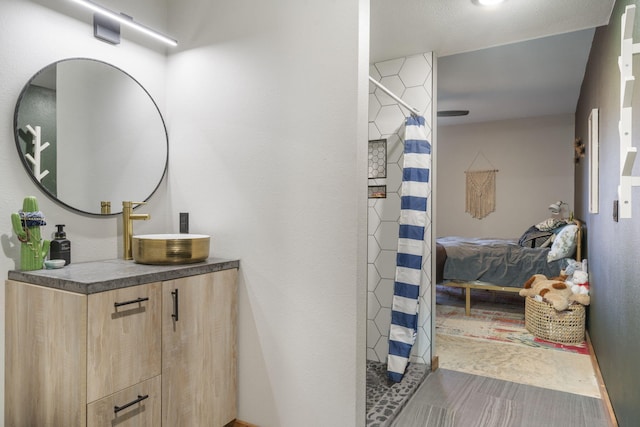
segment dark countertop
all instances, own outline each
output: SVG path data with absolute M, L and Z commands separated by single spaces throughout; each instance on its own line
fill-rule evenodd
M 235 268 L 239 268 L 239 260 L 229 260 L 218 258 L 210 258 L 204 261 L 192 264 L 178 265 L 148 265 L 138 264 L 133 261 L 118 259 L 80 263 L 73 263 L 59 269 L 46 269 L 30 271 L 17 271 L 13 270 L 8 272 L 8 279 L 83 294 L 91 294 L 121 288 L 155 282 L 175 279 Z

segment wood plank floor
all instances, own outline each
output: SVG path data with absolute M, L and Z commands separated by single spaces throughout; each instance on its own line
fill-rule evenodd
M 579 427 L 608 427 L 608 415 L 601 399 L 531 386 L 444 369 L 438 369 L 427 377 L 392 425 L 396 427 L 536 427 L 544 426 Z

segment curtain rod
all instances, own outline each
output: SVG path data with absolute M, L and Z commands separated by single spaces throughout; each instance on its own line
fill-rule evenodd
M 409 110 L 414 115 L 420 116 L 422 114 L 416 108 L 412 107 L 400 98 L 379 82 L 370 76 L 369 75 L 369 80 L 375 85 L 396 101 L 401 105 Z

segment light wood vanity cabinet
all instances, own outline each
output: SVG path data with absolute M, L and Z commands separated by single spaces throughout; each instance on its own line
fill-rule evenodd
M 235 419 L 237 410 L 236 398 L 237 392 L 237 348 L 236 339 L 237 295 L 236 282 L 237 270 L 225 270 L 212 275 L 193 276 L 163 283 L 163 297 L 162 386 L 163 391 L 162 410 L 163 426 L 222 426 Z M 176 295 L 178 303 L 175 309 Z
M 161 374 L 161 343 L 162 331 L 160 319 L 162 299 L 161 294 L 162 283 L 152 283 L 88 295 L 87 326 L 87 401 L 92 402 Z
M 82 426 L 86 424 L 86 377 L 87 310 L 86 296 L 8 280 L 5 289 L 5 426 L 19 427 L 24 426 Z
M 161 378 L 160 375 L 88 404 L 87 409 L 87 427 L 120 426 L 130 427 L 137 426 L 161 426 Z
M 237 268 L 116 289 L 87 295 L 11 280 L 6 281 L 6 304 L 5 427 L 39 426 L 119 426 L 180 427 L 223 426 L 236 418 L 236 360 Z

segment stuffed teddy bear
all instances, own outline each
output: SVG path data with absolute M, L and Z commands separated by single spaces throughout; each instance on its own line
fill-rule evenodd
M 588 278 L 588 274 L 583 271 L 575 271 L 570 280 L 569 278 L 566 282 L 572 290 L 573 294 L 573 300 L 581 304 L 586 305 L 590 305 L 590 300 Z
M 567 267 L 563 271 L 568 277 L 565 281 L 570 287 L 574 294 L 574 300 L 584 305 L 589 305 L 590 301 L 587 267 L 587 261 L 586 259 L 581 262 L 570 260 Z
M 552 305 L 558 311 L 566 310 L 573 301 L 586 305 L 589 305 L 589 296 L 581 294 L 574 294 L 569 285 L 565 282 L 566 276 L 555 277 L 550 279 L 541 274 L 536 274 L 531 277 L 524 285 L 523 289 L 519 290 L 519 294 L 524 297 L 534 297 L 538 296 Z

